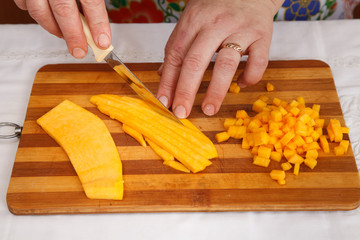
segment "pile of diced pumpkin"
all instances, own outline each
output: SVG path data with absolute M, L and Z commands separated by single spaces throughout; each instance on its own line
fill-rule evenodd
M 320 105 L 314 103 L 311 107 L 306 107 L 304 98 L 300 97 L 288 102 L 275 97 L 270 104 L 270 99 L 266 96 L 262 95 L 252 104 L 252 110 L 257 114 L 253 117 L 249 117 L 248 113 L 244 110 L 238 110 L 235 118 L 226 118 L 224 122 L 224 127 L 226 131 L 218 133 L 215 138 L 219 142 L 227 141 L 229 138 L 242 139 L 242 148 L 251 150 L 253 156 L 253 164 L 264 167 L 268 167 L 271 160 L 275 161 L 280 163 L 284 157 L 285 161 L 280 164 L 282 170 L 272 170 L 270 174 L 271 178 L 278 181 L 279 184 L 285 184 L 285 172 L 293 168 L 293 174 L 299 175 L 300 165 L 304 163 L 308 167 L 312 169 L 317 165 L 318 151 L 321 150 L 326 153 L 330 153 L 329 141 L 338 143 L 333 149 L 334 155 L 339 156 L 344 154 L 348 151 L 349 141 L 343 139 L 343 134 L 349 132 L 348 127 L 342 127 L 338 119 L 330 119 L 327 128 L 327 136 L 323 134 L 325 119 L 320 118 Z

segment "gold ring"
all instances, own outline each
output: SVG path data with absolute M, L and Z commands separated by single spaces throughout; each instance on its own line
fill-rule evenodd
M 235 50 L 240 53 L 241 57 L 243 55 L 243 51 L 242 47 L 238 44 L 234 43 L 227 43 L 223 45 L 222 48 L 230 48 Z

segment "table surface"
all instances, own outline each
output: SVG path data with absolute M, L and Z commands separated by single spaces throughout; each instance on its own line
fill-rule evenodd
M 111 239 L 115 238 L 130 239 L 187 239 L 191 238 L 202 239 L 261 239 L 265 238 L 270 239 L 356 239 L 360 234 L 360 209 L 349 211 L 325 212 L 274 212 L 160 213 L 110 214 L 64 215 L 42 216 L 14 216 L 7 209 L 6 194 L 19 140 L 12 140 L 0 140 L 0 239 Z M 317 59 L 326 62 L 331 67 L 344 115 L 346 124 L 350 129 L 350 137 L 358 168 L 360 163 L 360 20 L 338 20 L 319 22 L 275 22 L 274 33 L 270 53 L 270 60 Z M 23 125 L 32 85 L 37 70 L 44 65 L 62 63 L 94 63 L 92 53 L 82 60 L 75 60 L 67 52 L 65 44 L 62 40 L 52 36 L 36 25 L 0 25 L 0 122 L 8 121 Z M 126 62 L 161 62 L 163 58 L 163 50 L 174 24 L 126 24 L 124 25 L 112 25 L 114 51 Z

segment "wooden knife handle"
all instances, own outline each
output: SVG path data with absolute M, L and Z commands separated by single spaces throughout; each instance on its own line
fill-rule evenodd
M 97 47 L 93 39 L 91 34 L 90 29 L 87 22 L 85 18 L 82 14 L 80 14 L 81 20 L 83 26 L 83 30 L 87 40 L 88 45 L 89 45 L 93 52 L 95 56 L 96 61 L 99 62 L 103 61 L 104 59 L 114 48 L 111 44 L 110 47 L 104 50 Z

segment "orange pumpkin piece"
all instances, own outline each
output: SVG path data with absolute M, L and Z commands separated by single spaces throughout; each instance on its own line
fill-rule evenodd
M 275 161 L 280 162 L 282 158 L 282 157 L 281 153 L 274 151 L 272 151 L 270 155 L 270 159 Z
M 322 149 L 325 153 L 330 153 L 330 149 L 329 144 L 325 135 L 321 135 L 319 139 L 320 139 L 320 145 Z
M 268 104 L 260 99 L 258 99 L 253 103 L 252 108 L 252 109 L 254 112 L 258 112 L 258 113 L 262 111 L 267 105 Z
M 237 139 L 241 139 L 241 138 L 245 137 L 246 133 L 246 127 L 244 126 L 240 126 L 232 125 L 234 126 L 229 126 L 229 127 L 227 131 L 228 135 L 233 138 Z
M 220 132 L 222 133 L 217 133 L 215 136 L 215 138 L 218 143 L 226 141 L 230 138 L 230 134 L 229 136 L 228 132 Z
M 270 83 L 267 83 L 266 85 L 266 89 L 269 93 L 270 92 L 274 91 L 274 85 Z
M 263 158 L 258 156 L 254 156 L 253 160 L 253 164 L 258 166 L 267 167 L 268 167 L 269 163 L 270 163 L 270 159 L 266 158 Z
M 290 170 L 292 167 L 291 163 L 287 162 L 281 164 L 281 168 L 285 171 Z
M 278 180 L 284 180 L 286 175 L 285 172 L 286 171 L 280 170 L 272 170 L 270 173 L 270 177 L 274 180 L 280 181 Z
M 236 94 L 240 92 L 240 88 L 236 82 L 232 82 L 229 88 L 229 92 L 232 93 L 236 93 Z
M 271 152 L 271 148 L 264 146 L 259 146 L 258 151 L 258 156 L 265 158 L 270 158 Z
M 349 140 L 342 140 L 339 145 L 344 147 L 345 153 L 348 151 L 349 144 Z
M 312 158 L 307 158 L 304 160 L 304 164 L 309 167 L 309 168 L 314 169 L 314 168 L 317 164 L 317 160 Z

